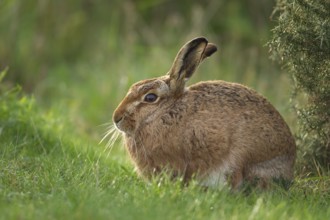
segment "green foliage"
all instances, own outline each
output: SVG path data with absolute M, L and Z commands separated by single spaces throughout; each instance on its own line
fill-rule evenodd
M 322 176 L 306 179 L 298 179 L 288 192 L 279 188 L 267 193 L 252 192 L 248 195 L 230 192 L 226 189 L 203 190 L 194 183 L 184 188 L 180 181 L 172 183 L 166 175 L 155 179 L 149 184 L 138 178 L 122 146 L 116 143 L 111 152 L 98 142 L 105 129 L 97 125 L 110 121 L 112 112 L 131 84 L 139 80 L 163 74 L 167 71 L 179 47 L 192 37 L 204 35 L 220 46 L 220 51 L 203 66 L 190 83 L 202 80 L 219 79 L 244 83 L 255 88 L 270 99 L 294 129 L 294 120 L 288 111 L 288 79 L 267 59 L 267 52 L 262 46 L 269 36 L 270 24 L 267 19 L 272 9 L 273 1 L 246 0 L 220 1 L 215 0 L 151 1 L 114 0 L 108 1 L 73 0 L 69 1 L 3 0 L 0 4 L 0 69 L 8 68 L 8 74 L 1 73 L 0 96 L 0 219 L 283 219 L 328 219 L 330 215 L 329 202 L 329 177 Z M 22 85 L 23 91 L 16 84 Z
M 20 87 L 17 86 L 11 89 L 6 88 L 0 81 L 0 135 L 0 151 L 3 157 L 15 158 L 22 154 L 34 156 L 36 155 L 60 152 L 60 141 L 61 137 L 54 138 L 64 128 L 52 116 L 52 114 L 40 116 L 40 110 L 36 108 L 35 101 L 31 98 L 20 94 Z M 5 75 L 4 71 L 1 75 Z
M 5 80 L 7 84 L 21 85 L 24 92 L 32 93 L 38 105 L 60 112 L 67 117 L 77 130 L 100 140 L 100 129 L 96 126 L 110 121 L 112 112 L 132 83 L 147 78 L 158 76 L 166 73 L 180 46 L 191 38 L 203 35 L 219 46 L 219 51 L 206 64 L 202 65 L 199 73 L 194 76 L 189 83 L 204 80 L 219 79 L 244 83 L 256 89 L 270 99 L 284 115 L 287 120 L 293 120 L 288 110 L 287 100 L 289 91 L 288 80 L 280 74 L 279 68 L 268 59 L 267 49 L 262 46 L 269 36 L 270 23 L 268 19 L 273 6 L 273 0 L 265 0 L 261 2 L 257 0 L 207 1 L 202 0 L 188 1 L 148 1 L 116 0 L 106 1 L 98 0 L 94 1 L 86 0 L 59 1 L 45 0 L 41 1 L 33 0 L 20 1 L 16 0 L 5 0 L 0 3 L 0 69 L 9 68 L 9 73 Z M 283 85 L 280 95 L 274 83 Z
M 16 0 L 5 0 L 0 5 L 0 68 L 10 67 L 11 73 L 7 78 L 18 83 L 27 91 L 35 91 L 35 87 L 55 74 L 59 74 L 57 70 L 61 70 L 61 76 L 75 78 L 79 74 L 69 70 L 67 66 L 72 67 L 79 63 L 103 65 L 103 70 L 110 71 L 118 65 L 123 57 L 131 58 L 139 62 L 141 58 L 149 56 L 155 48 L 168 48 L 168 45 L 174 45 L 166 52 L 175 54 L 177 47 L 190 38 L 207 34 L 212 40 L 228 46 L 224 49 L 233 55 L 226 54 L 223 59 L 238 59 L 236 55 L 243 53 L 248 56 L 252 53 L 258 53 L 258 58 L 264 61 L 263 51 L 255 45 L 268 36 L 267 28 L 269 24 L 266 20 L 274 3 L 270 0 L 260 3 L 255 0 L 250 0 L 243 3 L 239 0 L 229 1 L 214 1 L 206 2 L 201 0 L 193 1 L 184 0 L 179 2 L 167 1 L 135 1 L 127 0 L 97 1 L 83 0 L 59 1 L 45 0 L 41 1 L 31 0 L 22 1 Z M 240 51 L 235 54 L 234 48 L 228 49 L 233 45 Z M 240 59 L 243 67 L 247 59 Z
M 330 2 L 322 0 L 317 1 L 305 0 L 278 0 L 277 6 L 274 12 L 279 12 L 278 20 L 278 24 L 273 31 L 273 38 L 270 43 L 270 47 L 277 59 L 281 61 L 292 75 L 295 83 L 294 103 L 300 122 L 300 136 L 305 166 L 309 169 L 315 166 L 314 159 L 317 163 L 316 167 L 320 165 L 324 168 L 329 169 L 330 165 L 330 13 L 329 15 Z
M 284 219 L 328 219 L 330 215 L 330 195 L 328 191 L 330 184 L 329 177 L 299 180 L 287 191 L 277 188 L 270 192 L 252 192 L 248 195 L 241 193 L 234 193 L 225 188 L 221 190 L 217 189 L 206 190 L 193 183 L 185 188 L 180 181 L 172 182 L 168 176 L 161 176 L 148 183 L 142 181 L 125 162 L 111 158 L 106 158 L 94 142 L 85 141 L 80 137 L 76 136 L 66 119 L 55 112 L 46 114 L 40 110 L 33 99 L 21 94 L 19 88 L 9 89 L 0 82 L 0 207 L 1 219 Z

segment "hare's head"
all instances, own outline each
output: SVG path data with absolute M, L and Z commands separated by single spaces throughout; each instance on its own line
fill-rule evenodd
M 165 75 L 157 78 L 140 81 L 131 86 L 126 96 L 118 106 L 113 115 L 113 120 L 117 128 L 128 135 L 133 135 L 137 129 L 145 123 L 152 120 L 157 115 L 161 114 L 161 110 L 163 106 L 168 106 L 181 96 L 184 92 L 185 88 L 185 83 L 192 75 L 202 61 L 213 54 L 217 49 L 214 44 L 208 43 L 207 39 L 201 37 L 192 40 L 184 45 L 179 51 L 169 72 Z

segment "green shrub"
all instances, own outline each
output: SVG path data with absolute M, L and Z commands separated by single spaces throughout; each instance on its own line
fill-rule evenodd
M 273 32 L 273 37 L 269 45 L 274 57 L 282 62 L 292 76 L 294 83 L 293 103 L 299 119 L 300 130 L 298 135 L 299 145 L 301 152 L 303 166 L 309 170 L 314 167 L 321 167 L 329 169 L 330 163 L 330 16 L 329 12 L 330 6 L 330 1 L 319 0 L 315 1 L 309 0 L 278 0 L 274 13 L 278 15 L 278 23 Z

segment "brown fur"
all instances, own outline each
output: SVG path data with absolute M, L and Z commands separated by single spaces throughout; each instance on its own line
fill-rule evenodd
M 202 182 L 213 172 L 223 172 L 233 189 L 241 187 L 243 180 L 252 181 L 256 178 L 260 179 L 261 185 L 266 185 L 274 178 L 281 178 L 291 181 L 293 177 L 293 168 L 296 151 L 295 142 L 287 125 L 276 109 L 263 97 L 251 89 L 239 84 L 222 81 L 210 81 L 197 83 L 187 88 L 184 83 L 193 73 L 201 62 L 216 51 L 215 44 L 209 44 L 205 38 L 197 38 L 185 44 L 179 52 L 168 74 L 158 78 L 141 81 L 133 85 L 128 94 L 114 112 L 113 119 L 118 129 L 122 131 L 127 149 L 139 172 L 143 177 L 150 177 L 168 168 L 174 176 L 183 176 L 185 181 L 189 181 L 193 175 Z M 154 103 L 144 102 L 144 96 L 151 93 L 155 94 L 159 97 Z

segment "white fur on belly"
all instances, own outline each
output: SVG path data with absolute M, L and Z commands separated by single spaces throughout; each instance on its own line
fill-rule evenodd
M 213 188 L 221 188 L 227 184 L 227 180 L 226 176 L 228 176 L 230 169 L 228 163 L 224 163 L 218 168 L 213 170 L 204 176 L 203 177 L 200 182 L 201 185 Z

